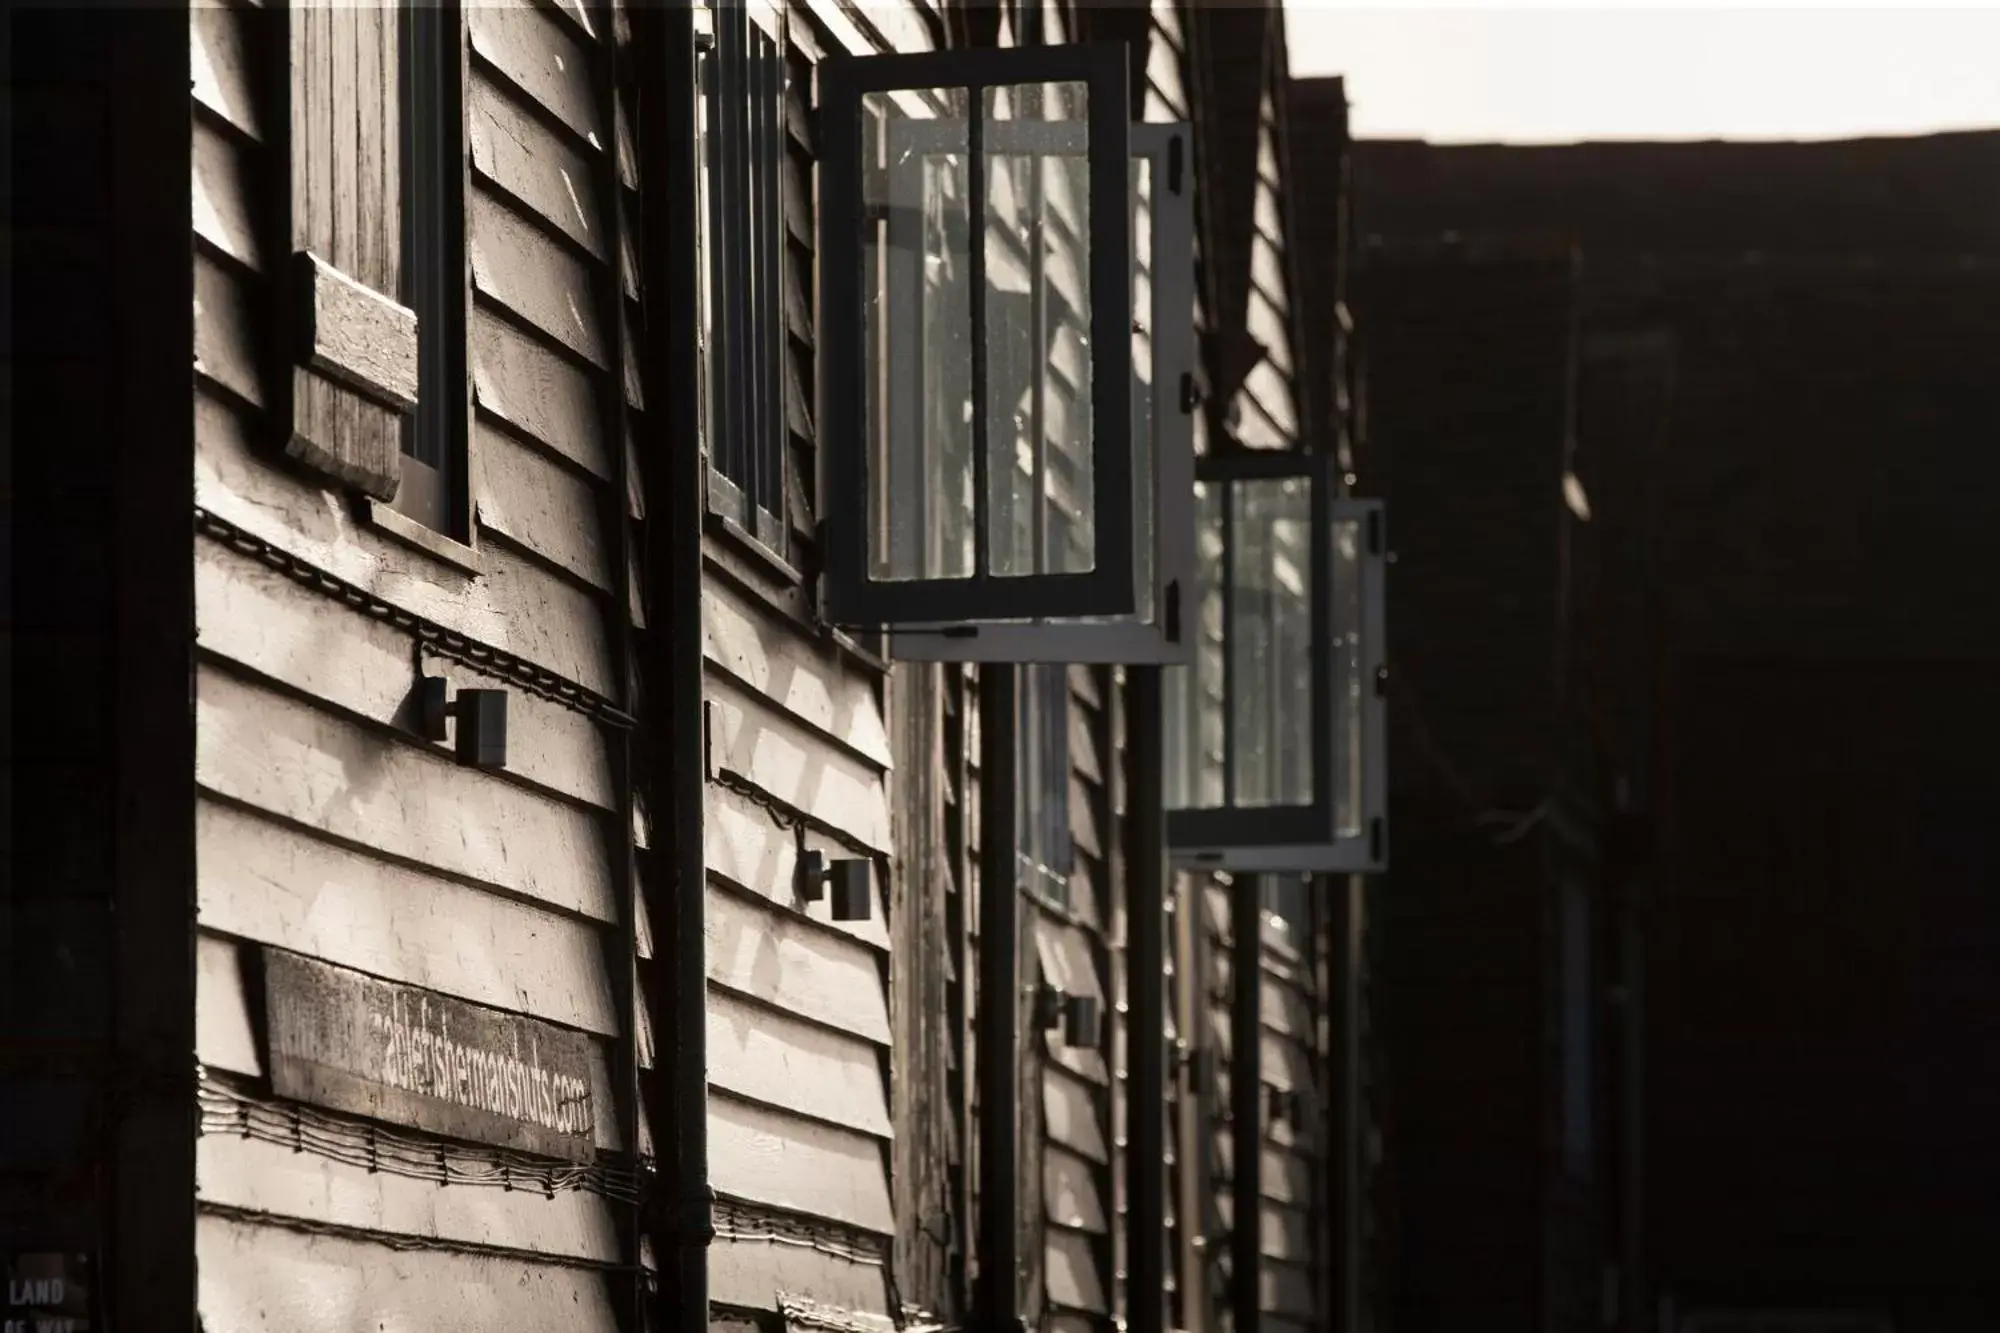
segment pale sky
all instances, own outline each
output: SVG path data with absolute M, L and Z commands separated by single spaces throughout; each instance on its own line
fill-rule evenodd
M 1379 1 L 1367 6 L 1316 0 L 1285 0 L 1292 71 L 1296 75 L 1345 74 L 1354 132 L 1360 137 L 1418 137 L 1440 142 L 1557 142 L 1584 139 L 1822 138 L 2000 128 L 2000 6 L 1906 9 L 1790 5 L 1678 7 L 1573 3 L 1528 7 L 1463 1 L 1450 8 Z

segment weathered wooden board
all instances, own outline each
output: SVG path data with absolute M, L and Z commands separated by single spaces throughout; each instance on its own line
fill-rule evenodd
M 236 263 L 254 271 L 266 268 L 264 235 L 253 218 L 263 184 L 253 174 L 247 157 L 252 150 L 218 128 L 208 118 L 196 116 L 192 125 L 191 203 L 194 233 Z
M 475 290 L 600 369 L 608 366 L 604 319 L 586 260 L 560 246 L 477 183 L 468 196 L 468 240 Z
M 198 391 L 195 502 L 200 506 L 288 554 L 362 588 L 391 605 L 432 620 L 476 641 L 517 654 L 556 674 L 601 694 L 609 694 L 612 675 L 602 616 L 589 594 L 501 549 L 481 553 L 483 574 L 476 580 L 384 536 L 355 518 L 347 504 L 330 492 L 269 464 L 250 441 L 250 421 L 216 394 Z
M 351 1333 L 361 1329 L 422 1330 L 426 1333 L 545 1333 L 552 1329 L 612 1333 L 617 1327 L 609 1274 L 601 1270 L 526 1261 L 522 1258 L 399 1249 L 342 1236 L 316 1236 L 285 1228 L 254 1225 L 206 1214 L 197 1220 L 198 1311 L 205 1333 Z
M 895 1232 L 885 1157 L 880 1139 L 817 1123 L 719 1094 L 710 1096 L 708 1124 L 711 1181 L 720 1195 L 827 1219 L 885 1235 Z
M 878 1264 L 865 1263 L 831 1253 L 763 1238 L 756 1233 L 733 1233 L 725 1227 L 708 1249 L 710 1298 L 713 1303 L 752 1310 L 777 1311 L 780 1294 L 802 1296 L 843 1309 L 886 1313 L 889 1309 L 884 1269 Z
M 1310 1269 L 1298 1265 L 1268 1261 L 1259 1267 L 1259 1305 L 1262 1310 L 1310 1318 L 1316 1309 L 1313 1277 Z
M 588 371 L 490 311 L 475 305 L 469 316 L 469 350 L 476 402 L 480 410 L 533 438 L 596 477 L 608 480 L 613 472 L 596 396 Z
M 1260 1244 L 1262 1253 L 1271 1257 L 1297 1263 L 1310 1263 L 1312 1259 L 1310 1220 L 1305 1211 L 1266 1200 L 1260 1210 Z
M 710 889 L 705 937 L 709 981 L 815 1022 L 885 1046 L 891 1041 L 887 1001 L 877 950 L 795 915 L 782 913 L 726 890 Z
M 243 810 L 202 799 L 197 806 L 198 919 L 205 928 L 325 959 L 329 962 L 485 1005 L 534 1015 L 609 1038 L 622 1029 L 607 967 L 604 928 L 325 842 Z
M 217 543 L 205 542 L 196 546 L 195 574 L 198 641 L 202 648 L 368 721 L 405 732 L 405 740 L 417 744 L 417 682 L 410 635 L 390 624 L 360 615 L 286 576 Z M 589 717 L 522 690 L 509 697 L 508 775 L 608 810 L 615 803 L 609 743 L 603 729 Z M 452 689 L 492 687 L 496 682 L 447 658 L 426 658 L 423 673 L 446 678 Z M 449 742 L 436 742 L 438 753 L 449 753 Z
M 858 1038 L 797 1020 L 784 1012 L 755 1005 L 725 990 L 710 990 L 707 1014 L 709 1083 L 738 1098 L 762 1103 L 884 1139 L 892 1132 L 878 1046 Z
M 608 1109 L 592 1101 L 588 1038 L 582 1033 L 378 979 L 282 950 L 265 948 L 262 959 L 267 1033 L 266 1065 L 277 1096 L 443 1135 L 583 1162 L 594 1160 L 595 1119 Z
M 1043 1146 L 1043 1201 L 1048 1220 L 1057 1225 L 1102 1235 L 1108 1233 L 1105 1204 L 1098 1178 L 1098 1167 L 1052 1143 Z
M 266 1059 L 252 1019 L 254 987 L 250 983 L 245 958 L 261 946 L 213 935 L 204 930 L 197 935 L 197 1060 L 209 1068 L 252 1077 L 264 1077 Z M 593 1103 L 607 1107 L 615 1104 L 611 1080 L 609 1051 L 604 1043 L 593 1041 L 590 1048 L 590 1074 Z M 596 1117 L 596 1147 L 602 1151 L 624 1152 L 622 1128 L 614 1115 Z M 641 1152 L 651 1152 L 650 1127 L 641 1116 Z
M 203 666 L 197 682 L 197 780 L 208 790 L 353 843 L 373 847 L 413 862 L 494 885 L 599 920 L 612 919 L 614 909 L 605 829 L 598 819 L 577 808 L 455 765 L 426 749 L 392 743 L 296 700 Z
M 1052 1304 L 1082 1311 L 1108 1313 L 1109 1305 L 1092 1237 L 1081 1233 L 1051 1229 L 1045 1240 L 1045 1279 L 1047 1298 Z
M 258 333 L 264 325 L 253 280 L 245 277 L 197 247 L 194 257 L 194 367 L 196 372 L 255 409 L 267 407 L 266 384 L 257 349 Z
M 1267 1146 L 1261 1151 L 1260 1182 L 1264 1197 L 1302 1207 L 1309 1207 L 1314 1197 L 1310 1164 L 1300 1157 L 1280 1148 Z M 1228 1133 L 1214 1136 L 1213 1143 L 1217 1171 L 1226 1179 L 1233 1170 L 1233 1139 Z
M 240 11 L 226 7 L 191 6 L 190 14 L 190 50 L 193 99 L 250 139 L 261 141 L 267 132 L 251 76 L 255 66 L 247 20 Z
M 543 107 L 586 144 L 602 150 L 606 140 L 601 121 L 600 101 L 590 81 L 591 62 L 576 33 L 541 7 L 519 0 L 515 3 L 481 3 L 467 6 L 471 51 Z
M 706 691 L 712 718 L 709 742 L 715 759 L 727 777 L 748 782 L 778 801 L 848 835 L 870 851 L 887 854 L 891 849 L 888 795 L 879 770 L 828 745 L 763 699 L 724 680 L 710 679 Z
M 458 1244 L 495 1247 L 571 1259 L 615 1264 L 620 1258 L 613 1203 L 604 1196 L 580 1190 L 562 1190 L 550 1196 L 536 1190 L 439 1183 L 353 1165 L 259 1140 L 210 1132 L 197 1141 L 197 1198 L 202 1202 L 286 1218 Z
M 1096 1086 L 1080 1079 L 1061 1066 L 1045 1069 L 1042 1077 L 1043 1125 L 1049 1139 L 1091 1161 L 1101 1164 L 1109 1160 L 1100 1099 L 1101 1093 Z
M 710 783 L 705 789 L 706 815 L 704 854 L 711 879 L 770 902 L 789 913 L 801 913 L 831 929 L 886 952 L 889 946 L 888 924 L 879 911 L 863 921 L 834 921 L 829 900 L 807 904 L 798 898 L 796 885 L 797 839 L 793 831 L 776 823 L 772 814 L 745 794 Z M 853 856 L 853 852 L 831 837 L 813 831 L 806 833 L 805 846 L 833 858 Z
M 1307 1000 L 1298 987 L 1278 979 L 1267 972 L 1260 993 L 1260 1019 L 1267 1029 L 1303 1043 L 1311 1043 L 1315 1037 L 1314 1024 Z
M 796 627 L 724 584 L 705 580 L 703 591 L 704 658 L 713 666 L 763 696 L 801 724 L 825 735 L 884 770 L 893 763 L 875 676 L 834 651 L 819 648 L 801 639 Z
M 481 421 L 476 426 L 469 459 L 478 525 L 532 552 L 600 592 L 611 589 L 611 562 L 597 487 L 585 475 Z
M 600 193 L 593 175 L 601 164 L 601 155 L 585 156 L 588 150 L 557 133 L 482 68 L 476 70 L 471 80 L 468 113 L 472 163 L 476 173 L 501 188 L 600 262 L 608 257 L 607 229 L 599 212 Z
M 197 1061 L 206 1066 L 261 1078 L 265 1073 L 264 1051 L 251 1021 L 250 991 L 243 952 L 237 942 L 198 932 L 196 951 L 197 985 Z

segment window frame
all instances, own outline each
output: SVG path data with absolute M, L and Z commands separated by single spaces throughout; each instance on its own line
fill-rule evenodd
M 1135 508 L 1149 505 L 1152 514 L 1151 613 L 1111 619 L 1063 619 L 1024 623 L 953 622 L 907 626 L 890 635 L 888 653 L 897 660 L 960 662 L 1069 662 L 1096 665 L 1172 665 L 1192 662 L 1194 643 L 1189 596 L 1195 570 L 1193 488 L 1195 470 L 1193 385 L 1197 359 L 1194 319 L 1192 132 L 1186 123 L 1133 122 L 1130 126 L 1131 157 L 1148 161 L 1152 308 L 1146 314 L 1152 369 L 1148 395 L 1152 476 L 1131 468 Z
M 470 488 L 471 388 L 467 328 L 471 300 L 466 207 L 470 161 L 467 118 L 467 28 L 461 0 L 397 0 L 398 165 L 403 259 L 401 300 L 418 316 L 418 406 L 404 419 L 400 449 L 401 481 L 394 501 L 373 508 L 379 521 L 384 510 L 458 546 L 470 547 L 474 538 Z
M 707 41 L 697 45 L 696 162 L 700 354 L 701 442 L 705 463 L 705 510 L 727 529 L 790 569 L 793 550 L 788 489 L 790 446 L 786 399 L 790 352 L 785 324 L 787 270 L 787 100 L 790 82 L 785 16 L 775 7 L 734 0 L 710 0 L 695 11 L 708 19 Z M 746 88 L 757 67 L 751 48 L 751 28 L 767 42 L 776 85 L 764 91 Z M 726 190 L 718 176 L 725 170 L 745 173 Z
M 1067 664 L 1047 663 L 1022 666 L 1019 674 L 1016 793 L 1019 812 L 1016 845 L 1017 887 L 1069 909 L 1070 903 L 1069 880 L 1074 871 L 1076 853 L 1070 806 L 1071 755 L 1069 741 L 1071 700 Z
M 1311 801 L 1286 805 L 1234 805 L 1233 594 L 1229 587 L 1233 507 L 1226 499 L 1220 507 L 1223 518 L 1223 724 L 1224 804 L 1207 807 L 1167 807 L 1166 816 L 1169 857 L 1181 868 L 1249 873 L 1374 873 L 1386 869 L 1388 840 L 1385 687 L 1386 522 L 1383 502 L 1342 496 L 1337 460 L 1330 455 L 1235 449 L 1196 460 L 1197 481 L 1220 485 L 1301 477 L 1311 482 L 1309 554 L 1313 584 L 1311 599 Z M 1346 521 L 1360 525 L 1357 633 L 1359 637 L 1361 791 L 1355 795 L 1357 832 L 1342 834 L 1333 776 L 1342 738 L 1334 707 L 1335 532 Z M 1189 615 L 1200 621 L 1199 594 Z
M 1126 54 L 1123 44 L 1099 43 L 1032 48 L 970 49 L 863 56 L 830 53 L 818 67 L 820 125 L 818 250 L 821 270 L 823 548 L 822 599 L 828 620 L 854 629 L 951 622 L 1131 614 L 1136 602 L 1131 463 L 1131 299 L 1130 156 Z M 986 412 L 973 410 L 974 566 L 968 577 L 878 581 L 870 572 L 871 471 L 877 451 L 869 426 L 866 266 L 869 245 L 863 186 L 865 99 L 871 94 L 964 89 L 967 101 L 968 156 L 982 165 L 968 174 L 972 320 L 976 328 L 985 305 L 984 133 L 983 92 L 991 87 L 1081 82 L 1088 98 L 1088 219 L 1094 565 L 1088 572 L 1003 576 L 988 573 L 990 507 L 986 499 Z M 984 352 L 973 338 L 973 402 L 984 402 Z

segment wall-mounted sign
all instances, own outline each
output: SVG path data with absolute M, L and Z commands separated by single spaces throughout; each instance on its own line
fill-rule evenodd
M 87 1333 L 90 1328 L 89 1256 L 81 1254 L 57 1252 L 19 1252 L 8 1255 L 5 1306 L 0 1312 L 0 1330 L 4 1333 Z
M 270 1076 L 274 1093 L 283 1097 L 441 1134 L 581 1162 L 593 1160 L 595 1149 L 589 1042 L 583 1034 L 517 1015 L 370 977 L 281 950 L 264 950 Z

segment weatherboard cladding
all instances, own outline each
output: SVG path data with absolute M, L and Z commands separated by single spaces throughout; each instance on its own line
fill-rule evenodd
M 239 6 L 192 9 L 197 504 L 212 520 L 197 548 L 198 1052 L 206 1078 L 198 1166 L 200 1313 L 206 1328 L 344 1329 L 383 1319 L 434 1328 L 610 1327 L 621 1297 L 611 1268 L 636 1262 L 622 1210 L 633 1190 L 614 1074 L 628 1019 L 606 962 L 621 946 L 618 867 L 641 828 L 624 826 L 611 733 L 561 692 L 621 700 L 618 617 L 644 607 L 617 564 L 638 485 L 616 504 L 622 443 L 601 389 L 619 370 L 637 407 L 637 351 L 609 311 L 603 96 L 592 80 L 603 35 L 573 13 L 468 6 L 470 180 L 464 213 L 472 292 L 466 336 L 474 410 L 469 463 L 474 548 L 441 560 L 393 536 L 266 445 L 282 430 L 287 369 L 266 364 L 285 267 L 275 184 L 295 171 L 296 116 L 318 114 L 310 95 L 287 121 L 265 35 L 283 15 Z M 475 1141 L 521 1110 L 521 1069 L 463 1039 L 441 1039 L 399 1095 L 435 1106 L 439 1074 L 478 1091 L 476 1113 L 440 1126 L 365 1088 L 356 1104 L 287 1078 L 266 1047 L 267 995 L 281 957 L 324 969 L 339 987 L 412 997 L 499 1040 L 531 1017 L 567 1052 L 590 1114 L 553 1117 L 551 1131 L 587 1130 L 586 1164 L 555 1176 L 498 1146 L 414 1149 L 432 1128 Z M 418 656 L 410 620 L 510 654 L 559 689 L 510 691 L 510 764 L 503 774 L 463 768 L 414 729 L 410 703 L 417 667 L 460 688 L 506 684 L 445 655 Z M 390 38 L 378 12 L 298 6 L 291 13 L 309 62 Z M 331 136 L 332 182 L 349 171 L 394 198 L 391 138 Z M 327 202 L 336 238 L 367 201 L 336 186 Z M 391 285 L 383 251 L 353 257 Z M 325 593 L 329 575 L 380 611 Z
M 621 946 L 619 866 L 646 821 L 622 822 L 615 732 L 553 691 L 511 690 L 507 770 L 465 769 L 412 726 L 414 664 L 462 689 L 495 684 L 473 664 L 416 650 L 411 618 L 504 652 L 571 692 L 624 700 L 620 615 L 643 627 L 645 590 L 619 560 L 643 535 L 644 403 L 637 243 L 606 208 L 616 170 L 628 220 L 639 208 L 629 85 L 611 117 L 597 71 L 611 13 L 526 5 L 466 7 L 471 549 L 442 560 L 378 527 L 267 446 L 285 402 L 258 350 L 270 343 L 283 248 L 274 241 L 274 183 L 288 171 L 289 137 L 260 61 L 266 14 L 247 7 L 193 9 L 196 504 L 236 540 L 198 543 L 199 1049 L 215 1108 L 199 1156 L 201 1314 L 209 1327 L 349 1328 L 364 1310 L 435 1328 L 611 1327 L 619 1304 L 615 1268 L 637 1262 L 622 1216 L 633 1148 L 620 1122 L 617 1070 L 628 1010 L 607 962 Z M 816 495 L 811 70 L 824 52 L 919 48 L 940 30 L 928 6 L 848 8 L 812 0 L 786 14 L 785 306 L 788 569 L 718 528 L 705 537 L 702 639 L 714 747 L 706 819 L 710 1175 L 720 1199 L 709 1273 L 718 1306 L 776 1313 L 787 1299 L 860 1317 L 947 1306 L 962 1288 L 970 1218 L 978 751 L 974 669 L 898 668 L 893 719 L 886 666 L 863 644 L 818 625 L 800 568 L 812 565 Z M 267 950 L 562 1029 L 581 1052 L 596 1157 L 547 1188 L 465 1188 L 469 1175 L 530 1180 L 536 1167 L 438 1140 L 438 1172 L 372 1170 L 367 1145 L 426 1143 L 424 1125 L 382 1126 L 273 1095 L 262 986 Z M 1032 1033 L 1023 1174 L 1035 1218 L 1033 1304 L 1060 1324 L 1120 1309 L 1124 1029 L 1107 1002 L 1103 1051 L 1075 1050 Z M 1123 997 L 1123 673 L 1072 668 L 1069 817 L 1076 854 L 1067 903 L 1024 902 L 1024 968 L 1077 993 Z M 1152 9 L 1143 103 L 1151 119 L 1188 117 L 1187 16 L 1165 2 Z M 875 911 L 842 922 L 795 893 L 800 850 L 876 862 Z M 1276 1141 L 1265 1193 L 1304 1205 L 1311 1167 Z M 448 1294 L 503 1272 L 520 1297 L 487 1307 Z M 301 569 L 333 576 L 388 615 L 325 595 Z M 1267 1245 L 1275 1266 L 1293 1261 L 1300 1242 L 1282 1220 Z M 274 1126 L 318 1135 L 319 1153 L 277 1147 Z M 893 815 L 892 772 L 926 777 Z M 1276 290 L 1260 318 L 1288 318 L 1290 292 Z M 1274 1266 L 1274 1310 L 1297 1305 Z

